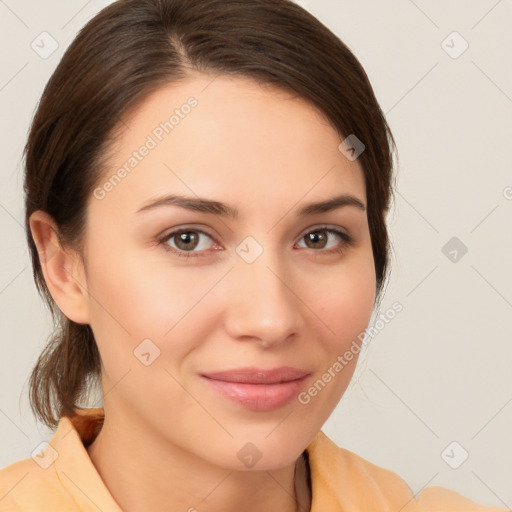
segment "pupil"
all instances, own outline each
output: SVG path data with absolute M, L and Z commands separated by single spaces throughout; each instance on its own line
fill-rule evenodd
M 191 242 L 194 237 L 194 235 L 191 235 L 190 232 L 186 232 L 188 233 L 181 233 L 179 236 L 179 240 L 182 244 L 186 245 L 191 243 Z
M 315 233 L 310 233 L 310 240 L 315 244 L 317 244 L 323 237 L 324 239 L 323 235 L 320 234 L 320 232 L 313 232 Z

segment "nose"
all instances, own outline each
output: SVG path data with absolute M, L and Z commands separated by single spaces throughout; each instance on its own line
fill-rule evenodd
M 254 262 L 248 263 L 242 259 L 236 262 L 235 266 L 226 279 L 227 292 L 229 296 L 228 305 L 225 315 L 225 328 L 232 339 L 243 340 L 255 340 L 265 347 L 269 347 L 288 342 L 300 333 L 303 325 L 303 311 L 304 305 L 301 301 L 297 291 L 298 286 L 291 267 L 278 256 L 270 254 L 270 250 L 265 250 Z

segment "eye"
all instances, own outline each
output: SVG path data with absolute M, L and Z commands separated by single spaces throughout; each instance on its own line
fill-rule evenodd
M 312 244 L 306 248 L 319 249 L 325 249 L 327 243 L 329 238 L 333 238 L 333 234 L 341 240 L 341 243 L 330 247 L 326 250 L 320 251 L 329 254 L 343 252 L 347 247 L 353 243 L 353 239 L 351 235 L 336 229 L 330 228 L 326 226 L 322 226 L 306 233 L 302 236 L 301 240 L 305 240 L 307 244 Z M 326 236 L 327 233 L 331 236 Z
M 190 257 L 207 256 L 206 252 L 208 248 L 208 243 L 204 243 L 203 237 L 210 240 L 213 240 L 211 236 L 200 229 L 184 228 L 167 234 L 158 240 L 159 244 L 163 245 L 166 251 L 175 253 L 177 256 L 186 258 Z M 353 237 L 345 232 L 325 226 L 321 226 L 302 235 L 301 240 L 306 240 L 306 243 L 311 245 L 305 247 L 316 251 L 317 252 L 329 254 L 343 252 L 348 246 L 353 244 Z M 325 249 L 330 238 L 336 237 L 341 238 L 341 243 L 336 244 Z M 173 246 L 167 242 L 174 240 Z
M 200 252 L 204 252 L 206 249 L 201 240 L 202 236 L 213 240 L 208 234 L 203 231 L 196 229 L 184 229 L 178 230 L 165 235 L 164 237 L 159 240 L 159 243 L 163 244 L 165 250 L 174 253 L 178 256 L 187 258 L 191 256 L 194 257 L 201 256 Z M 172 247 L 166 243 L 171 240 L 175 240 L 176 247 Z M 198 252 L 193 250 L 197 248 L 201 249 Z

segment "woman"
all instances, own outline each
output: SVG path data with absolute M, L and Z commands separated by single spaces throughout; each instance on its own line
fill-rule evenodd
M 31 374 L 30 399 L 36 416 L 57 432 L 41 451 L 0 471 L 0 511 L 67 511 L 270 510 L 291 511 L 392 510 L 403 511 L 488 510 L 447 489 L 431 487 L 415 496 L 401 477 L 335 445 L 320 429 L 343 395 L 354 372 L 364 330 L 380 300 L 387 273 L 388 241 L 385 218 L 392 192 L 392 137 L 363 68 L 343 43 L 314 17 L 288 0 L 121 0 L 104 9 L 84 27 L 67 51 L 43 93 L 26 145 L 26 225 L 36 284 L 60 325 Z M 100 381 L 103 407 L 80 408 Z

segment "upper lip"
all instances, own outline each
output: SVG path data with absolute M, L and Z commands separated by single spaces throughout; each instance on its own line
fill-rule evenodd
M 270 384 L 297 380 L 309 374 L 309 371 L 297 368 L 286 366 L 272 369 L 263 369 L 252 367 L 239 368 L 237 369 L 202 374 L 203 376 L 211 379 L 237 383 Z

